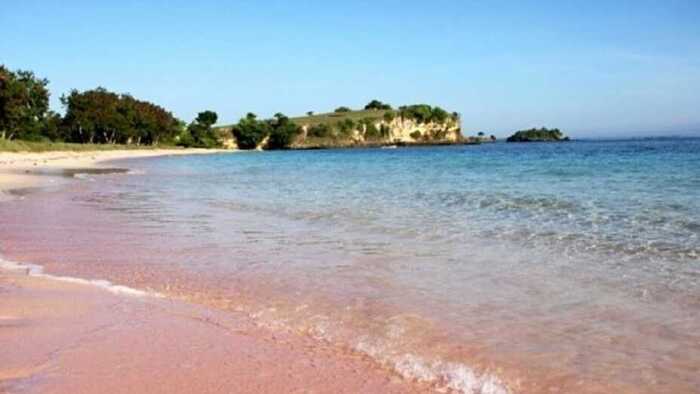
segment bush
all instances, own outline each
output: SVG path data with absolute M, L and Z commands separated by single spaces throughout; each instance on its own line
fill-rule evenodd
M 311 137 L 322 138 L 332 137 L 332 129 L 328 125 L 324 124 L 318 124 L 310 126 L 307 132 L 307 136 Z
M 268 122 L 272 130 L 271 130 L 266 148 L 269 149 L 285 149 L 290 147 L 300 132 L 300 128 L 287 117 L 280 113 L 277 113 L 275 117 Z
M 381 138 L 381 130 L 376 127 L 375 123 L 375 119 L 371 118 L 365 118 L 360 122 L 365 126 L 364 137 L 367 140 L 375 140 Z
M 417 123 L 424 123 L 430 121 L 432 117 L 432 108 L 428 105 L 422 105 L 418 105 L 404 106 L 400 108 L 400 114 L 402 118 L 410 119 L 414 119 Z
M 351 109 L 347 107 L 343 106 L 337 108 L 333 111 L 336 113 L 346 113 L 351 111 Z
M 257 116 L 252 113 L 248 113 L 245 118 L 242 118 L 232 129 L 232 133 L 236 140 L 237 144 L 240 149 L 256 149 L 262 141 L 271 133 L 271 125 L 267 122 L 257 120 Z
M 396 113 L 392 110 L 389 110 L 385 112 L 383 116 L 383 120 L 387 122 L 387 123 L 391 123 L 395 118 L 396 117 Z
M 425 123 L 430 122 L 443 123 L 451 117 L 454 118 L 455 114 L 451 115 L 443 109 L 439 107 L 434 107 L 424 104 L 419 104 L 417 105 L 403 106 L 399 108 L 400 117 L 407 119 L 413 119 L 419 123 Z
M 345 136 L 349 136 L 355 130 L 356 126 L 355 122 L 351 119 L 344 119 L 338 123 L 338 129 L 341 134 Z
M 432 108 L 431 113 L 430 119 L 431 121 L 441 123 L 446 121 L 450 116 L 446 111 L 441 108 L 437 106 Z
M 410 137 L 414 139 L 415 140 L 420 140 L 422 137 L 422 135 L 420 131 L 418 130 L 416 130 L 411 133 L 410 132 Z
M 367 104 L 364 108 L 366 110 L 390 110 L 393 108 L 388 104 L 386 104 L 378 100 L 372 100 L 371 102 Z

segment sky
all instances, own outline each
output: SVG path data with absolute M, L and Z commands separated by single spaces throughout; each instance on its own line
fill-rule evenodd
M 503 137 L 518 129 L 543 126 L 558 127 L 574 137 L 603 137 L 700 134 L 700 1 L 489 1 L 447 0 L 303 1 L 65 1 L 0 0 L 0 63 L 12 69 L 28 69 L 50 81 L 52 109 L 61 112 L 60 96 L 72 89 L 85 90 L 100 86 L 160 104 L 188 123 L 202 110 L 216 110 L 221 124 L 235 122 L 248 111 L 267 117 L 279 111 L 291 116 L 313 111 L 326 112 L 342 105 L 358 109 L 374 98 L 397 105 L 426 103 L 461 113 L 464 134 L 481 131 Z

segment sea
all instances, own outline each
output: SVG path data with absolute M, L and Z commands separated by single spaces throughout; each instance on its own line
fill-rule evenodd
M 265 329 L 294 332 L 346 352 L 368 357 L 406 379 L 430 382 L 437 390 L 470 393 L 566 392 L 593 393 L 700 393 L 700 138 L 650 138 L 618 140 L 580 140 L 557 143 L 490 143 L 454 146 L 227 153 L 113 161 L 107 166 L 130 169 L 125 173 L 80 175 L 0 204 L 0 254 L 8 259 L 39 264 L 48 272 L 88 279 L 103 279 L 136 289 L 243 314 Z

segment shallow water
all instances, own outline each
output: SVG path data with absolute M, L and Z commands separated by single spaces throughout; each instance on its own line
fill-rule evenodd
M 226 309 L 245 311 L 260 324 L 279 329 L 299 331 L 350 350 L 366 353 L 402 374 L 466 392 L 537 392 L 557 389 L 567 392 L 695 392 L 700 382 L 700 139 L 666 139 L 658 140 L 588 141 L 554 144 L 500 144 L 428 148 L 263 152 L 132 160 L 118 165 L 132 168 L 132 173 L 82 177 L 75 184 L 0 205 L 4 254 L 44 264 L 50 272 L 110 280 L 139 288 L 147 288 Z

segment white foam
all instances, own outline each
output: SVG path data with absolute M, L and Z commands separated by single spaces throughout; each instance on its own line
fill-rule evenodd
M 411 379 L 435 385 L 438 390 L 445 391 L 450 390 L 468 394 L 513 394 L 509 387 L 495 375 L 488 373 L 479 374 L 472 368 L 460 363 L 437 361 L 428 361 L 418 356 L 411 354 L 406 354 L 395 356 L 391 356 L 384 347 L 370 344 L 366 341 L 361 341 L 356 345 L 355 349 L 390 367 L 400 374 L 404 379 Z
M 43 267 L 35 264 L 23 263 L 19 263 L 5 260 L 0 257 L 0 269 L 15 271 L 24 271 L 28 276 L 39 277 L 57 281 L 93 286 L 100 288 L 114 294 L 136 297 L 148 297 L 165 298 L 163 294 L 152 291 L 145 291 L 121 285 L 117 285 L 107 280 L 91 280 L 74 277 L 53 275 L 47 274 L 43 272 Z

